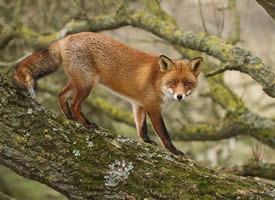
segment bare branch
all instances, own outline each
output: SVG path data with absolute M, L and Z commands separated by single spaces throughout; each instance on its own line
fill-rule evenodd
M 199 0 L 198 3 L 199 3 L 199 7 L 201 19 L 202 25 L 205 33 L 208 34 L 209 33 L 206 26 L 205 19 L 203 13 L 201 2 L 201 0 Z
M 228 0 L 229 9 L 230 9 L 233 19 L 233 23 L 234 27 L 233 32 L 231 34 L 231 38 L 227 40 L 232 44 L 237 44 L 235 43 L 239 42 L 240 38 L 240 20 L 237 8 L 236 1 L 237 0 Z
M 14 26 L 16 26 L 20 25 L 21 21 L 20 23 L 20 18 L 21 16 L 24 3 L 24 0 L 16 0 L 15 13 L 15 17 L 13 18 L 15 18 L 14 22 Z
M 1 192 L 0 193 L 0 199 L 3 200 L 15 200 L 15 199 Z

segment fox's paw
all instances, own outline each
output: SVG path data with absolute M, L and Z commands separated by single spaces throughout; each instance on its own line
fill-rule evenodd
M 181 151 L 177 149 L 172 149 L 174 150 L 170 150 L 170 152 L 181 157 L 185 157 L 186 159 L 186 155 Z
M 99 127 L 94 123 L 90 123 L 84 127 L 88 128 L 86 129 L 92 130 L 99 129 Z
M 66 109 L 64 110 L 63 111 L 66 117 L 71 120 L 76 121 L 75 116 L 73 115 L 68 102 L 67 100 L 66 102 L 65 106 L 66 104 Z
M 145 138 L 147 139 L 142 138 L 143 140 L 143 142 L 148 143 L 155 146 L 159 146 L 158 145 L 155 141 L 150 139 L 151 138 Z
M 155 140 L 151 140 L 147 143 L 150 143 L 151 145 L 158 146 L 157 142 L 153 141 Z
M 75 121 L 76 121 L 75 117 L 71 114 L 69 114 L 65 116 L 70 120 Z

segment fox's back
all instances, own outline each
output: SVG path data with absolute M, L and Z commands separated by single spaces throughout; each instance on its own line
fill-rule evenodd
M 66 66 L 66 62 L 72 67 L 78 68 L 74 71 L 81 71 L 81 70 L 93 73 L 100 74 L 100 78 L 103 84 L 117 92 L 121 93 L 134 98 L 138 95 L 137 90 L 143 91 L 148 84 L 148 81 L 153 79 L 154 72 L 158 70 L 158 56 L 146 53 L 130 47 L 110 37 L 97 33 L 83 32 L 85 33 L 80 33 L 69 36 L 63 39 L 62 43 L 62 56 Z
M 134 48 L 128 46 L 116 40 L 115 40 L 108 36 L 102 34 L 89 32 L 81 32 L 83 33 L 74 34 L 64 38 L 65 42 L 64 48 L 64 54 L 68 54 L 71 59 L 75 59 L 75 58 L 88 60 L 92 63 L 100 67 L 103 66 L 103 67 L 111 65 L 119 65 L 121 69 L 127 65 L 127 71 L 129 68 L 128 66 L 130 62 L 133 65 L 137 65 L 144 62 L 150 62 L 153 58 L 157 56 L 140 51 Z

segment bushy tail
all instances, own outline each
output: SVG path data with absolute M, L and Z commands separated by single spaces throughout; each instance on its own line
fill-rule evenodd
M 37 80 L 42 77 L 54 72 L 58 69 L 61 63 L 60 55 L 58 51 L 58 48 L 49 47 L 49 48 L 41 50 L 37 52 L 26 58 L 17 65 L 13 74 L 13 78 L 15 85 L 16 85 L 21 88 L 28 89 L 28 90 L 30 94 L 34 99 L 36 95 L 35 91 L 37 87 Z

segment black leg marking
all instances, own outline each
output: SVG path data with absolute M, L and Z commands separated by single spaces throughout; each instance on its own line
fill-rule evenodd
M 81 111 L 80 113 L 83 118 L 84 118 L 85 122 L 87 125 L 91 125 L 91 123 L 89 121 Z
M 141 136 L 145 143 L 146 142 L 150 142 L 151 140 L 148 135 L 147 130 L 147 126 L 146 117 L 145 115 L 143 122 L 141 130 Z
M 176 148 L 171 141 L 170 137 L 166 128 L 165 125 L 163 118 L 161 116 L 160 121 L 161 119 L 161 125 L 163 133 L 163 137 L 164 137 L 163 139 L 161 138 L 164 142 L 165 140 L 164 144 L 168 150 L 174 154 L 179 155 L 180 155 L 184 156 L 184 153 L 177 149 Z
M 67 115 L 68 119 L 73 120 L 75 121 L 75 117 L 73 115 L 69 105 L 68 101 L 66 101 L 66 106 L 68 113 L 68 117 Z
M 98 129 L 98 127 L 95 123 L 91 123 L 85 116 L 81 111 L 80 113 L 83 118 L 84 118 L 85 122 L 87 125 L 86 127 L 89 129 Z
M 141 136 L 142 140 L 146 143 L 149 143 L 154 145 L 157 146 L 157 143 L 155 141 L 151 140 L 149 136 L 148 135 L 147 129 L 146 114 L 145 114 L 141 130 Z

